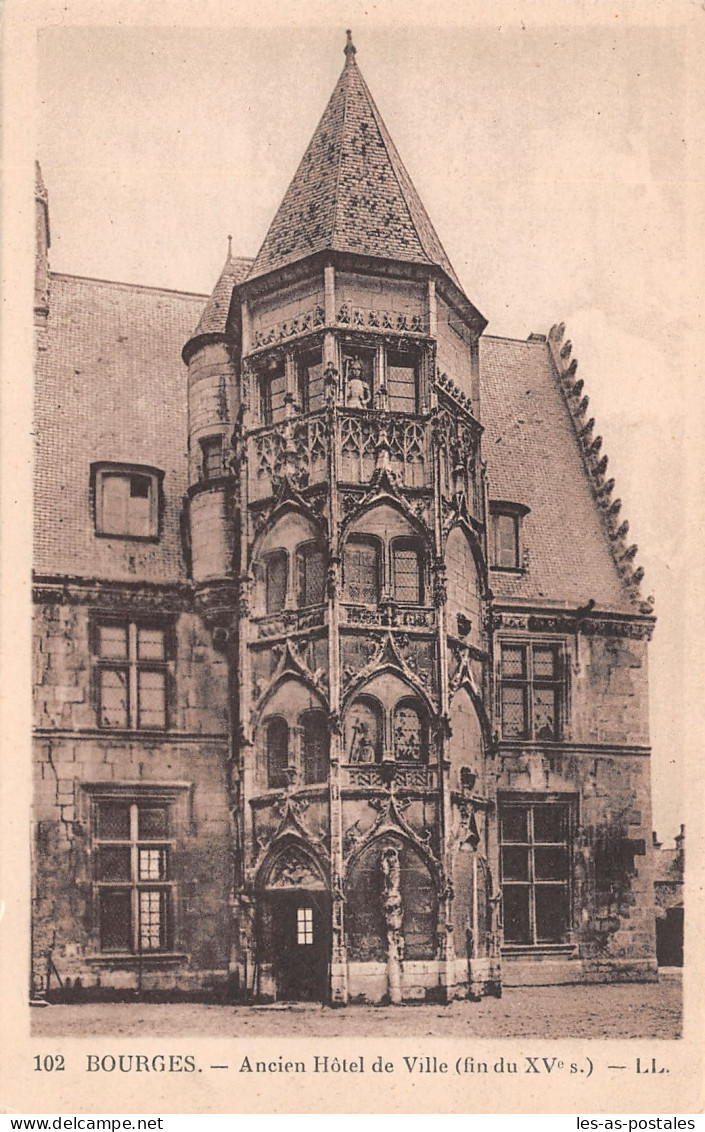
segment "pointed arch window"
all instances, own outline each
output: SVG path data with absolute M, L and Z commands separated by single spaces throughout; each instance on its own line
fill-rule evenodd
M 381 583 L 381 549 L 377 540 L 352 538 L 346 543 L 344 559 L 344 582 L 345 596 L 348 601 L 364 604 L 376 604 L 380 601 Z
M 349 764 L 363 764 L 381 762 L 383 746 L 383 715 L 381 705 L 370 697 L 360 697 L 351 707 L 347 715 L 345 742 L 345 759 Z
M 275 717 L 266 723 L 265 734 L 265 741 L 268 787 L 273 788 L 282 788 L 288 784 L 288 761 L 289 729 L 285 720 L 280 717 Z
M 397 762 L 425 762 L 427 755 L 427 746 L 423 711 L 417 700 L 408 699 L 400 702 L 394 710 L 393 719 L 393 733 L 394 757 Z
M 297 604 L 299 608 L 321 604 L 325 599 L 326 559 L 324 548 L 314 541 L 298 545 L 296 553 L 297 587 Z
M 264 572 L 266 613 L 272 613 L 280 611 L 284 608 L 286 599 L 288 564 L 287 552 L 281 548 L 267 555 L 264 559 Z
M 421 604 L 424 599 L 424 585 L 423 554 L 422 549 L 417 540 L 406 538 L 398 538 L 392 541 L 391 549 L 392 577 L 394 600 L 400 603 L 411 604 Z
M 304 713 L 299 717 L 304 783 L 308 785 L 326 781 L 328 774 L 329 748 L 329 736 L 326 717 L 324 712 L 320 710 L 311 710 Z

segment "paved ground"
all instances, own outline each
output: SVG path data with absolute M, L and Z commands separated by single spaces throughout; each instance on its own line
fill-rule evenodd
M 489 1038 L 509 1037 L 578 1038 L 642 1038 L 673 1039 L 681 1036 L 681 972 L 662 973 L 659 984 L 641 984 L 515 988 L 506 989 L 501 999 L 455 1002 L 447 1006 L 427 1005 L 399 1007 L 354 1006 L 344 1010 L 314 1005 L 259 1007 L 242 1007 L 189 1004 L 104 1004 L 56 1005 L 32 1010 L 32 1036 L 239 1036 L 268 1037 L 425 1036 L 454 1037 L 470 1035 Z

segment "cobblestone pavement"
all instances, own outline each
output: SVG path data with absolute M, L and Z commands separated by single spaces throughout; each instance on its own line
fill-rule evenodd
M 658 984 L 506 988 L 502 998 L 455 1002 L 447 1006 L 427 1005 L 396 1007 L 352 1006 L 345 1010 L 315 1005 L 281 1005 L 265 1007 L 141 1003 L 58 1005 L 32 1010 L 32 1036 L 124 1036 L 369 1037 L 520 1037 L 609 1039 L 630 1038 L 674 1039 L 681 1036 L 681 973 L 672 971 L 662 975 Z

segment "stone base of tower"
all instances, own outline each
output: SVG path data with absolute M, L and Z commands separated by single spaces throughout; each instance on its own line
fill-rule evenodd
M 469 973 L 467 961 L 457 960 L 449 981 L 447 962 L 440 960 L 427 960 L 404 961 L 402 965 L 401 986 L 402 1001 L 406 1003 L 437 1002 L 447 1002 L 456 999 L 476 998 L 497 994 L 501 984 L 498 966 L 494 960 L 475 960 Z M 348 967 L 349 1004 L 389 1002 L 387 964 L 380 962 L 349 962 Z

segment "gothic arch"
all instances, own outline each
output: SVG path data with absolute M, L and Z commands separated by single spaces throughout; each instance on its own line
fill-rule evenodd
M 384 961 L 387 953 L 387 927 L 385 922 L 382 856 L 385 850 L 393 849 L 397 851 L 400 864 L 399 894 L 403 919 L 402 924 L 405 958 L 427 960 L 434 958 L 437 952 L 438 913 L 441 896 L 441 888 L 436 864 L 416 841 L 407 836 L 399 828 L 389 826 L 378 831 L 352 854 L 348 862 L 345 877 L 346 911 L 345 923 L 349 957 L 364 961 Z
M 328 864 L 319 853 L 294 834 L 286 831 L 270 845 L 255 877 L 255 889 L 261 893 L 267 890 L 310 889 L 325 891 L 329 890 L 329 871 Z
M 493 742 L 491 723 L 486 707 L 474 683 L 466 676 L 450 689 L 449 702 L 450 709 L 456 696 L 462 689 L 466 691 L 475 710 L 481 730 L 483 746 L 483 755 L 492 746 Z
M 487 564 L 480 541 L 477 534 L 473 528 L 463 516 L 457 516 L 451 523 L 448 529 L 444 532 L 443 543 L 443 555 L 447 557 L 448 542 L 455 531 L 461 532 L 465 537 L 474 560 L 480 585 L 480 597 L 486 599 L 489 595 L 488 572 Z
M 252 716 L 252 726 L 253 732 L 257 730 L 267 715 L 267 708 L 283 685 L 290 681 L 307 690 L 316 700 L 315 704 L 302 705 L 294 708 L 294 714 L 298 715 L 302 711 L 315 707 L 327 713 L 328 709 L 327 701 L 320 688 L 317 687 L 312 677 L 308 675 L 302 664 L 300 669 L 296 671 L 286 667 L 276 675 L 272 683 L 263 695 Z M 287 713 L 278 708 L 270 713 L 276 715 L 282 714 L 284 718 L 289 718 Z
M 411 533 L 422 541 L 431 559 L 434 553 L 434 541 L 432 533 L 426 525 L 410 508 L 404 499 L 388 491 L 382 491 L 377 494 L 365 497 L 358 506 L 344 516 L 339 526 L 337 552 L 341 556 L 349 534 L 368 534 L 364 529 L 354 530 L 355 525 L 368 516 L 377 508 L 387 506 L 397 512 L 411 527 Z
M 251 566 L 261 557 L 262 549 L 268 537 L 280 522 L 290 516 L 299 516 L 310 529 L 309 539 L 320 540 L 323 547 L 327 547 L 327 525 L 324 517 L 319 514 L 301 498 L 294 496 L 278 502 L 264 520 L 262 525 L 255 535 L 249 550 L 249 561 Z

